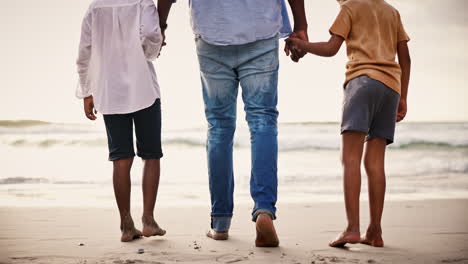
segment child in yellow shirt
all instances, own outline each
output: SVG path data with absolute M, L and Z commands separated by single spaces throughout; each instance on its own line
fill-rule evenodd
M 320 56 L 330 57 L 336 54 L 345 40 L 349 61 L 346 66 L 346 77 L 341 128 L 342 138 L 342 163 L 344 170 L 344 192 L 348 226 L 329 246 L 340 247 L 348 243 L 362 243 L 377 247 L 383 247 L 381 220 L 383 210 L 386 184 L 384 165 L 384 158 L 387 145 L 392 143 L 394 139 L 395 123 L 404 119 L 407 111 L 407 97 L 411 62 L 407 43 L 409 38 L 405 31 L 398 11 L 383 0 L 338 0 L 341 5 L 341 10 L 330 30 L 331 37 L 328 42 L 311 43 L 295 38 L 290 38 L 285 41 L 295 49 L 308 52 Z M 370 223 L 364 236 L 360 238 L 359 201 L 361 182 L 360 167 L 363 159 L 368 179 L 370 210 Z M 398 63 L 394 60 L 398 54 Z

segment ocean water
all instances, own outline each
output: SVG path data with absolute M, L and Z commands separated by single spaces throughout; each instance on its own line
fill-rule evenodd
M 112 185 L 112 163 L 107 161 L 107 147 L 105 131 L 101 122 L 86 124 L 60 124 L 35 121 L 0 121 L 0 156 L 2 163 L 0 177 L 0 206 L 115 206 Z M 395 143 L 389 147 L 386 157 L 387 183 L 387 200 L 407 200 L 468 198 L 468 123 L 402 123 L 397 126 Z M 279 203 L 300 203 L 343 200 L 340 162 L 339 158 L 340 148 L 339 123 L 295 123 L 279 125 Z M 163 148 L 165 156 L 162 160 L 162 171 L 160 189 L 158 196 L 158 206 L 209 205 L 209 197 L 205 147 L 206 127 L 179 130 L 163 130 Z M 235 203 L 251 203 L 249 191 L 250 167 L 250 145 L 248 129 L 241 125 L 236 132 L 234 156 L 235 168 Z M 136 158 L 132 172 L 132 200 L 137 207 L 141 201 L 141 161 Z M 362 201 L 367 199 L 366 177 L 363 172 Z

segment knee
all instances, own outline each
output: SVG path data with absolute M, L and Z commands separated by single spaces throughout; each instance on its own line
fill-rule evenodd
M 225 118 L 223 119 L 209 119 L 208 122 L 209 126 L 208 127 L 208 131 L 212 134 L 220 134 L 232 132 L 235 130 L 236 126 L 236 122 L 235 118 Z
M 361 161 L 360 157 L 353 155 L 346 155 L 342 154 L 341 158 L 341 162 L 344 168 L 351 168 L 355 167 L 360 168 L 361 162 Z
M 124 168 L 124 169 L 128 168 L 132 165 L 133 161 L 134 158 L 126 158 L 124 159 L 120 159 L 113 161 L 114 168 L 120 169 L 118 168 Z
M 225 120 L 222 122 L 210 122 L 210 125 L 208 131 L 208 143 L 215 144 L 223 143 L 224 144 L 228 142 L 232 143 L 236 126 L 235 125 L 235 121 L 231 122 Z
M 379 160 L 367 157 L 364 160 L 364 166 L 367 173 L 367 174 L 371 176 L 374 175 L 384 174 L 384 162 Z
M 209 132 L 209 139 L 215 138 L 228 136 L 229 135 L 233 135 L 235 131 L 235 125 L 231 125 L 233 126 L 210 126 L 208 130 Z
M 277 129 L 277 115 L 273 113 L 266 113 L 261 112 L 257 113 L 248 113 L 247 116 L 247 121 L 251 132 L 255 132 L 265 130 L 270 131 L 274 130 L 275 132 Z

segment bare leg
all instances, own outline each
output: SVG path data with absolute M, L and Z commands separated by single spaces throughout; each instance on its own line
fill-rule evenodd
M 348 243 L 358 243 L 360 240 L 359 204 L 361 181 L 361 172 L 360 172 L 365 134 L 360 132 L 349 131 L 342 134 L 342 162 L 344 173 L 344 189 L 345 203 L 348 225 L 345 231 L 343 232 L 333 241 L 329 245 L 333 247 L 341 247 Z
M 381 221 L 384 205 L 386 185 L 384 161 L 385 161 L 386 139 L 376 138 L 367 142 L 366 147 L 364 162 L 368 179 L 369 198 L 370 208 L 370 216 L 371 220 L 365 236 L 361 240 L 362 243 L 377 247 L 383 247 L 384 243 L 382 237 Z
M 150 159 L 144 160 L 143 179 L 142 188 L 143 192 L 143 196 L 144 210 L 142 218 L 143 226 L 143 234 L 145 237 L 161 235 L 165 235 L 166 231 L 160 228 L 156 222 L 154 218 L 154 209 L 159 185 L 160 175 L 160 159 Z
M 120 229 L 122 233 L 121 240 L 123 242 L 128 242 L 140 237 L 141 237 L 141 232 L 135 228 L 131 215 L 130 210 L 130 203 L 131 187 L 130 172 L 133 161 L 133 157 L 132 158 L 119 160 L 113 162 L 114 167 L 113 172 L 113 179 L 114 191 L 117 203 L 119 210 L 121 221 Z

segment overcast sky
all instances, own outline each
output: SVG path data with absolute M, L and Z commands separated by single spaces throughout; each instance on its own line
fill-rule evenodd
M 0 120 L 11 119 L 36 119 L 59 122 L 86 122 L 82 113 L 82 102 L 74 97 L 77 78 L 75 62 L 82 18 L 90 0 L 24 0 L 20 1 L 4 1 L 0 10 L 0 30 L 2 34 L 0 44 L 0 79 L 2 94 L 0 108 Z M 468 120 L 468 53 L 466 49 L 468 45 L 468 0 L 389 0 L 400 12 L 407 31 L 411 38 L 410 47 L 413 64 L 412 80 L 410 84 L 408 121 L 447 121 Z M 174 7 L 170 15 L 167 46 L 163 51 L 162 57 L 155 62 L 162 92 L 165 128 L 198 127 L 205 126 L 200 81 L 193 37 L 190 26 L 187 0 L 180 0 Z M 292 63 L 285 56 L 281 57 L 279 110 L 281 122 L 326 121 L 339 121 L 340 115 L 346 55 L 344 46 L 335 58 L 320 58 L 309 55 L 298 64 Z M 337 14 L 339 7 L 335 0 L 306 0 L 307 15 L 309 22 L 309 34 L 312 41 L 328 40 L 328 29 Z M 244 119 L 244 114 L 240 112 L 238 119 Z M 241 112 L 243 105 L 237 105 Z

